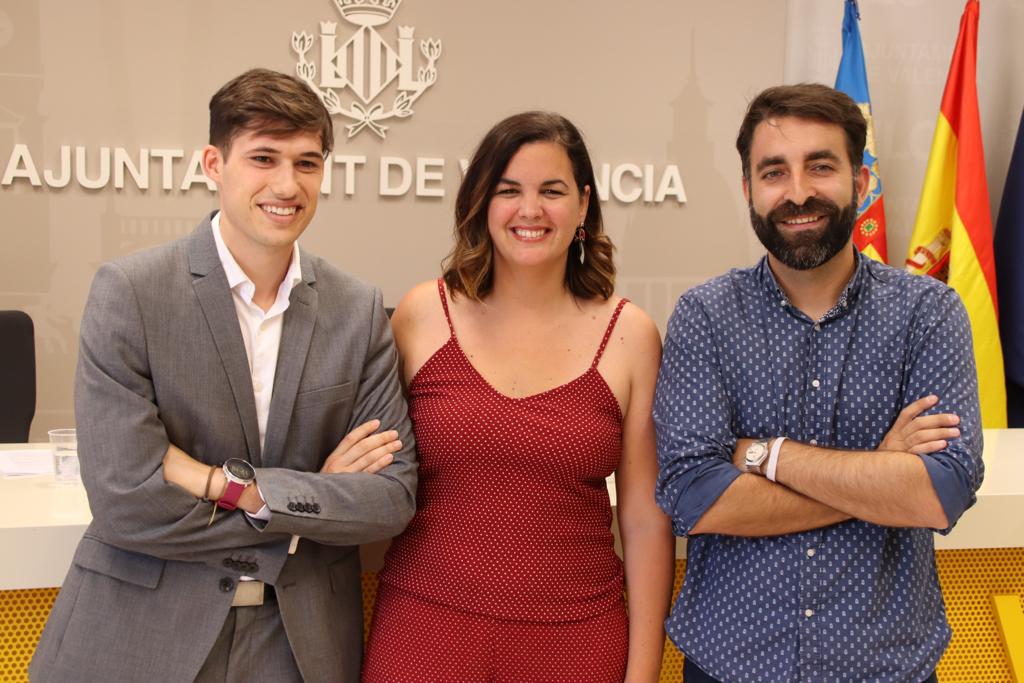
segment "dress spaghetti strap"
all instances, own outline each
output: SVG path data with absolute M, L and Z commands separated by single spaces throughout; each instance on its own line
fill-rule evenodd
M 621 311 L 624 305 L 630 301 L 626 298 L 622 298 L 616 307 L 611 317 L 603 338 L 592 363 L 592 368 L 596 368 L 600 361 Z
M 437 280 L 439 294 L 450 333 L 453 338 L 456 336 L 450 315 L 445 289 L 444 279 L 439 277 Z

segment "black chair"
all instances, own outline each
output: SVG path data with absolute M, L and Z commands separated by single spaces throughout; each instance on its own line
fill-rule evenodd
M 33 322 L 24 311 L 0 311 L 0 443 L 23 443 L 28 441 L 30 428 L 36 408 L 36 376 Z

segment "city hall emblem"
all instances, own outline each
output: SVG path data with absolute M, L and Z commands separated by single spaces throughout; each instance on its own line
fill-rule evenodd
M 292 33 L 292 49 L 297 55 L 296 74 L 317 93 L 330 113 L 353 121 L 346 128 L 349 139 L 367 128 L 383 139 L 389 129 L 383 122 L 393 118 L 408 118 L 414 113 L 413 105 L 437 80 L 436 63 L 442 52 L 441 40 L 430 39 L 419 41 L 419 57 L 415 55 L 414 26 L 397 27 L 397 47 L 392 47 L 377 30 L 392 19 L 402 0 L 332 0 L 344 20 L 355 27 L 355 31 L 346 37 L 339 32 L 335 21 L 320 21 L 319 66 L 307 57 L 317 38 L 305 31 Z

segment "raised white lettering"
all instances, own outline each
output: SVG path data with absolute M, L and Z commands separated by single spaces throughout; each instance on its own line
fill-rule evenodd
M 627 192 L 623 186 L 623 178 L 627 173 L 639 181 L 642 177 L 641 169 L 637 165 L 630 163 L 625 163 L 616 167 L 612 174 L 611 183 L 611 191 L 613 196 L 620 201 L 627 203 L 635 201 L 642 195 L 642 189 L 639 185 Z
M 408 192 L 412 184 L 412 168 L 408 161 L 399 157 L 381 157 L 379 169 L 379 195 L 384 196 L 401 196 Z M 397 169 L 399 176 L 397 183 L 391 184 L 392 169 Z
M 75 146 L 75 177 L 78 184 L 87 189 L 100 189 L 110 182 L 110 148 L 104 146 L 99 148 L 99 174 L 93 178 L 88 177 L 86 148 L 82 146 Z
M 184 158 L 184 151 L 181 149 L 150 149 L 150 157 L 161 160 L 161 189 L 168 191 L 173 190 L 173 159 Z
M 118 189 L 124 189 L 125 170 L 127 170 L 137 187 L 142 190 L 149 189 L 149 154 L 147 148 L 140 149 L 138 165 L 134 165 L 132 160 L 125 149 L 119 147 L 114 149 L 114 187 Z
M 674 164 L 670 164 L 665 169 L 655 196 L 655 202 L 663 202 L 668 195 L 674 196 L 678 203 L 686 203 L 687 199 L 681 175 L 678 166 Z
M 216 191 L 216 186 L 205 174 L 202 168 L 202 150 L 195 150 L 188 165 L 185 175 L 179 189 L 182 191 L 188 191 L 195 183 L 204 183 L 209 190 Z
M 27 144 L 19 143 L 14 146 L 0 184 L 9 186 L 15 178 L 27 178 L 32 186 L 38 186 L 42 184 Z
M 440 184 L 443 180 L 443 174 L 444 158 L 425 158 L 417 157 L 416 184 L 416 196 L 429 197 L 445 197 L 444 187 Z M 428 183 L 439 183 L 433 186 L 428 186 Z

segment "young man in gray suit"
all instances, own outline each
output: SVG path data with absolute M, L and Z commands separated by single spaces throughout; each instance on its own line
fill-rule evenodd
M 314 216 L 325 161 L 334 139 L 330 116 L 315 94 L 294 77 L 254 69 L 226 84 L 210 101 L 210 144 L 204 151 L 204 171 L 218 185 L 220 206 L 187 238 L 101 266 L 95 278 L 84 314 L 76 387 L 76 413 L 83 478 L 94 517 L 79 546 L 32 663 L 30 676 L 39 681 L 358 681 L 363 628 L 358 544 L 394 536 L 404 528 L 414 511 L 416 472 L 412 437 L 396 370 L 397 360 L 380 292 L 300 249 L 295 242 Z

